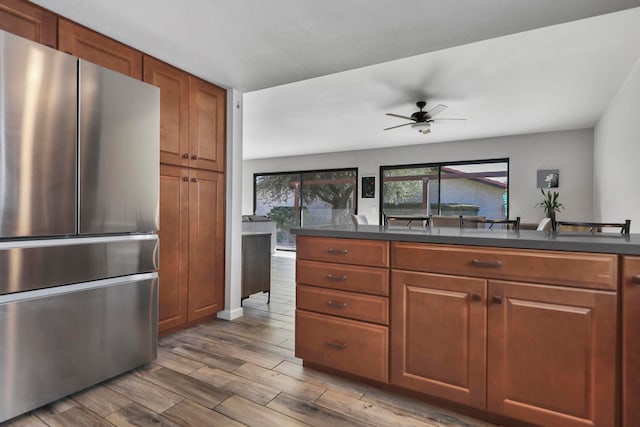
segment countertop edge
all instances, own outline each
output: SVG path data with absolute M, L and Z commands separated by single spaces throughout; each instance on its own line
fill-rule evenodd
M 461 229 L 446 227 L 425 229 L 421 228 L 410 229 L 390 228 L 374 225 L 339 225 L 337 226 L 323 226 L 307 227 L 291 229 L 291 233 L 300 236 L 306 236 L 411 242 L 457 245 L 495 247 L 500 248 L 527 249 L 616 254 L 625 255 L 640 255 L 640 235 L 634 234 L 625 236 L 621 235 L 593 235 L 581 233 L 573 233 L 541 232 L 529 230 L 522 231 L 475 229 Z

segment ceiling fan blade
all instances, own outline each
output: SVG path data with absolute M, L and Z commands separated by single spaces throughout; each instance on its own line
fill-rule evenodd
M 439 104 L 427 112 L 427 114 L 431 117 L 432 117 L 440 113 L 449 107 L 445 106 L 447 105 Z
M 435 118 L 437 119 L 432 119 L 432 121 L 465 121 L 468 119 L 464 118 Z
M 388 130 L 397 128 L 409 125 L 413 125 L 415 123 L 411 122 L 413 123 L 407 123 L 399 125 L 398 125 L 383 129 L 384 130 Z
M 392 113 L 386 113 L 386 115 L 399 118 L 410 120 L 414 120 L 410 117 L 404 116 Z

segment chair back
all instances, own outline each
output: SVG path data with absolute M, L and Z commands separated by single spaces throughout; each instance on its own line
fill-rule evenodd
M 362 224 L 368 224 L 368 221 L 366 215 L 360 214 L 352 214 L 351 217 L 353 224 L 357 224 L 355 225 Z
M 459 217 L 455 216 L 435 215 L 431 215 L 429 218 L 429 222 L 432 227 L 459 227 Z
M 486 216 L 467 216 L 459 215 L 458 219 L 460 228 L 479 228 L 482 221 L 486 221 Z
M 546 217 L 541 220 L 537 227 L 536 231 L 551 231 L 552 229 L 552 223 L 551 218 Z
M 610 229 L 614 230 L 619 229 L 620 234 L 626 235 L 630 234 L 630 226 L 631 220 L 627 219 L 622 223 L 587 222 L 561 221 L 553 221 L 553 230 L 559 232 L 563 229 L 576 232 L 599 233 L 606 229 Z
M 499 227 L 515 230 L 519 230 L 520 226 L 520 217 L 518 217 L 514 220 L 504 219 L 488 219 L 484 217 L 480 216 L 476 217 L 467 217 L 460 215 L 459 220 L 460 228 L 483 228 L 481 227 L 492 229 L 495 225 L 499 224 Z
M 411 228 L 411 226 L 419 224 L 427 228 L 430 226 L 429 220 L 429 216 L 417 215 L 394 215 L 384 215 L 384 225 L 387 227 L 394 225 L 405 226 Z

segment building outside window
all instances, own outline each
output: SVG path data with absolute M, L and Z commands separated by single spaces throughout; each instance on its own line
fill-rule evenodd
M 440 215 L 457 216 L 462 215 L 483 216 L 494 219 L 508 219 L 508 187 L 509 165 L 508 159 L 497 160 L 439 163 L 416 165 L 381 166 L 380 171 L 382 192 L 380 213 L 388 215 Z

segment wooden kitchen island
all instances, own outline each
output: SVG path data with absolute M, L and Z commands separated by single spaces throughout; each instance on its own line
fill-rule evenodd
M 380 226 L 347 225 L 297 229 L 296 354 L 306 365 L 358 377 L 394 390 L 416 394 L 490 420 L 510 425 L 516 422 L 548 426 L 640 426 L 640 235 L 589 235 L 569 233 L 443 228 L 419 229 L 391 229 Z

